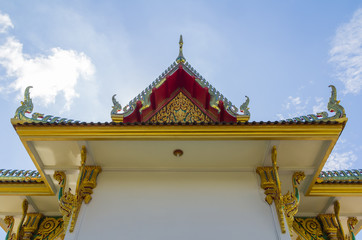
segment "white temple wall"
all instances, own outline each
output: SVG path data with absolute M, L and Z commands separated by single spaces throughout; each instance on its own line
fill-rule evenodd
M 260 188 L 257 173 L 239 173 L 231 172 L 227 173 L 207 172 L 102 172 L 98 177 L 98 186 L 94 189 L 93 200 L 87 205 L 83 205 L 73 234 L 68 232 L 65 239 L 77 239 L 82 240 L 91 239 L 158 240 L 213 239 L 217 240 L 224 239 L 230 240 L 235 239 L 279 239 L 271 208 L 264 200 L 264 193 Z

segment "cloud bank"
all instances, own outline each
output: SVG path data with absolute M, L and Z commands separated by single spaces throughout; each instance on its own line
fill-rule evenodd
M 23 44 L 18 40 L 12 36 L 8 36 L 4 44 L 0 46 L 0 65 L 6 70 L 6 78 L 12 81 L 9 83 L 1 83 L 1 90 L 20 92 L 21 95 L 27 86 L 33 86 L 31 97 L 40 99 L 42 104 L 47 105 L 55 102 L 55 98 L 59 95 L 64 97 L 65 101 L 64 110 L 69 110 L 70 106 L 74 99 L 79 96 L 76 91 L 76 85 L 80 79 L 91 80 L 95 72 L 95 68 L 90 59 L 84 53 L 71 50 L 66 50 L 59 48 L 52 48 L 48 55 L 39 55 L 35 57 L 31 57 L 23 52 Z M 0 30 L 4 29 L 5 34 L 7 29 L 13 26 L 8 15 L 0 14 Z
M 0 33 L 4 33 L 7 32 L 8 28 L 12 28 L 14 27 L 9 16 L 10 15 L 4 14 L 3 15 L 0 11 Z
M 344 84 L 345 88 L 344 93 L 350 93 L 357 94 L 361 91 L 362 87 L 362 9 L 358 9 L 354 14 L 351 20 L 347 23 L 343 25 L 338 28 L 332 42 L 332 47 L 330 51 L 330 61 L 336 65 L 338 79 Z
M 349 151 L 341 153 L 335 152 L 334 152 L 329 156 L 328 160 L 325 165 L 323 169 L 323 170 L 327 171 L 332 170 L 343 170 L 350 169 L 355 161 L 357 160 L 357 156 L 352 152 L 354 151 Z

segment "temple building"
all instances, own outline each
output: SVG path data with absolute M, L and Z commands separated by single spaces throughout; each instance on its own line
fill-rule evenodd
M 7 233 L 6 239 L 47 239 L 86 240 L 90 239 L 163 240 L 207 239 L 211 240 L 256 239 L 353 240 L 362 227 L 362 170 L 321 171 L 347 123 L 345 111 L 338 100 L 335 86 L 330 85 L 331 95 L 325 112 L 306 115 L 280 121 L 250 121 L 249 97 L 237 108 L 197 72 L 186 60 L 183 54 L 183 41 L 181 35 L 179 43 L 179 54 L 175 61 L 154 81 L 124 107 L 117 101 L 116 94 L 112 98 L 111 121 L 102 123 L 82 122 L 33 112 L 30 86 L 25 89 L 24 99 L 10 121 L 38 171 L 12 170 L 0 169 L 0 225 Z

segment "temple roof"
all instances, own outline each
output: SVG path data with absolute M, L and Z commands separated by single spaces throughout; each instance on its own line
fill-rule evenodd
M 28 183 L 30 183 L 43 182 L 42 178 L 39 172 L 35 170 L 22 170 L 4 169 L 0 169 L 0 183 L 4 182 Z
M 335 184 L 350 183 L 355 183 L 362 184 L 362 169 L 350 169 L 346 170 L 339 170 L 325 171 L 321 171 L 317 179 L 317 183 L 321 184 L 322 183 L 331 183 Z M 38 171 L 34 170 L 22 170 L 4 169 L 0 169 L 0 183 L 7 183 L 11 182 L 22 183 L 28 183 L 43 182 L 41 175 Z
M 163 123 L 157 122 L 79 122 L 81 121 L 73 122 L 27 122 L 18 121 L 20 122 L 13 121 L 13 127 L 20 126 L 265 126 L 269 125 L 280 126 L 307 125 L 338 125 L 342 123 L 336 120 L 324 121 L 313 121 L 309 122 L 305 121 L 288 121 L 284 120 L 282 121 L 256 121 L 248 122 L 250 121 L 242 122 L 181 122 L 161 122 Z
M 227 121 L 228 122 L 236 122 L 237 120 L 246 121 L 250 118 L 250 113 L 248 110 L 249 99 L 247 96 L 245 103 L 240 108 L 240 113 L 238 113 L 238 108 L 231 103 L 226 97 L 217 90 L 189 64 L 183 54 L 183 40 L 181 34 L 179 44 L 179 54 L 175 61 L 157 78 L 144 90 L 132 100 L 122 109 L 120 104 L 116 100 L 114 95 L 112 99 L 114 105 L 111 114 L 112 120 L 118 122 L 147 122 L 168 103 L 175 98 L 180 98 L 179 93 L 182 92 L 182 102 L 185 106 L 185 100 L 192 105 L 196 105 L 194 109 L 201 111 L 197 115 L 205 114 L 210 121 L 217 122 Z M 169 122 L 179 122 L 180 119 L 170 119 Z M 205 117 L 201 119 L 192 119 L 199 122 L 203 121 Z M 188 109 L 183 111 L 189 113 Z M 188 118 L 187 122 L 191 122 Z M 179 100 L 177 104 L 181 103 Z M 123 113 L 118 113 L 122 111 L 123 109 Z
M 342 170 L 322 171 L 317 179 L 317 183 L 335 183 L 333 184 L 340 183 L 358 183 L 362 184 L 362 169 L 354 169 L 350 170 Z

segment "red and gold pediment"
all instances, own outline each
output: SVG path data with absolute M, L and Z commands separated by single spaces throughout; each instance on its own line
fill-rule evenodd
M 114 105 L 111 114 L 112 120 L 115 122 L 131 123 L 136 122 L 158 122 L 162 123 L 173 122 L 226 122 L 247 121 L 250 116 L 248 109 L 249 98 L 240 108 L 241 114 L 238 114 L 238 109 L 226 98 L 202 77 L 185 59 L 182 52 L 183 41 L 180 37 L 180 50 L 179 55 L 176 60 L 168 69 L 140 94 L 129 103 L 126 107 L 122 109 L 120 105 L 113 96 Z

